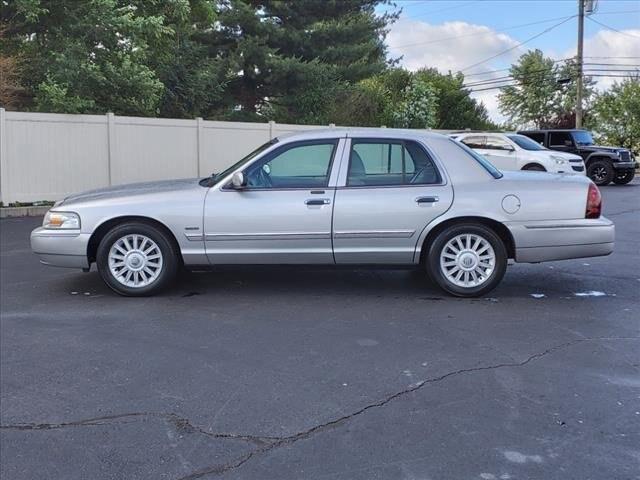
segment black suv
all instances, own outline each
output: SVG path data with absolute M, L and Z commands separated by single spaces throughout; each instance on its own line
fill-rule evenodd
M 633 155 L 628 149 L 595 145 L 591 133 L 585 130 L 577 129 L 554 130 L 537 130 L 519 131 L 518 133 L 527 136 L 548 149 L 577 154 L 583 158 L 587 169 L 587 174 L 596 185 L 601 186 L 606 185 L 613 181 L 617 184 L 627 184 L 634 178 L 636 163 Z

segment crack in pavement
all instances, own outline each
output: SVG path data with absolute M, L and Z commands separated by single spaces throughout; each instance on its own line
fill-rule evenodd
M 479 367 L 466 368 L 453 371 L 421 381 L 406 389 L 388 396 L 377 402 L 369 404 L 352 413 L 292 435 L 284 437 L 250 452 L 226 464 L 219 464 L 200 470 L 179 478 L 179 480 L 195 480 L 208 475 L 220 475 L 240 467 L 256 455 L 267 452 L 281 446 L 294 443 L 299 440 L 307 438 L 321 431 L 335 427 L 350 420 L 355 417 L 360 415 L 371 409 L 382 407 L 396 399 L 416 391 L 428 384 L 436 383 L 451 377 L 466 373 L 491 370 L 510 367 L 522 367 L 533 361 L 559 350 L 584 342 L 610 340 L 640 340 L 640 337 L 595 337 L 578 339 L 551 347 L 542 352 L 531 355 L 521 362 L 504 363 Z
M 29 431 L 48 430 L 77 427 L 95 426 L 130 423 L 139 419 L 160 418 L 171 424 L 178 432 L 203 434 L 216 439 L 231 439 L 244 441 L 258 445 L 255 449 L 227 463 L 210 466 L 182 477 L 178 480 L 194 480 L 209 475 L 220 475 L 240 467 L 255 456 L 285 445 L 291 444 L 328 429 L 336 427 L 372 409 L 380 408 L 397 399 L 419 390 L 428 384 L 439 382 L 451 377 L 467 373 L 492 370 L 503 368 L 522 367 L 553 352 L 581 343 L 595 341 L 634 340 L 640 340 L 640 337 L 585 337 L 553 346 L 541 352 L 533 354 L 522 361 L 459 369 L 434 377 L 423 380 L 414 384 L 408 388 L 392 394 L 378 401 L 367 405 L 351 413 L 288 436 L 260 436 L 256 435 L 210 432 L 192 424 L 188 419 L 174 413 L 138 412 L 98 417 L 68 422 L 56 423 L 23 423 L 0 425 L 0 429 Z
M 75 421 L 58 423 L 21 423 L 4 425 L 0 425 L 0 429 L 11 430 L 28 430 L 32 431 L 39 430 L 51 430 L 75 427 L 99 426 L 131 423 L 141 419 L 158 418 L 165 420 L 174 427 L 177 432 L 188 433 L 199 433 L 214 438 L 239 440 L 261 445 L 279 440 L 281 437 L 274 437 L 250 435 L 227 433 L 219 433 L 207 431 L 200 427 L 194 425 L 186 418 L 173 413 L 149 412 L 133 412 L 92 418 Z

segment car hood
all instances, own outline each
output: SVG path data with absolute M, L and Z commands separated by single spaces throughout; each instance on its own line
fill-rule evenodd
M 579 145 L 579 149 L 583 151 L 602 151 L 606 152 L 615 153 L 629 150 L 624 148 L 618 147 L 605 146 L 595 145 Z
M 550 150 L 540 150 L 538 151 L 529 151 L 528 153 L 538 158 L 549 159 L 553 157 L 560 157 L 567 160 L 582 160 L 581 156 L 565 152 L 556 151 Z
M 56 206 L 107 200 L 129 198 L 144 195 L 198 189 L 202 188 L 199 184 L 200 178 L 169 180 L 127 184 L 86 191 L 68 196 Z

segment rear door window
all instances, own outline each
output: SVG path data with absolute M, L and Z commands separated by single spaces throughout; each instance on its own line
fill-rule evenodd
M 409 141 L 352 139 L 347 186 L 378 186 L 411 185 L 440 183 L 441 178 L 432 160 L 423 148 L 415 142 Z

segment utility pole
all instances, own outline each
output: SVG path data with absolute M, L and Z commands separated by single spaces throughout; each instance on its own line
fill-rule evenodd
M 578 18 L 578 32 L 577 55 L 577 72 L 576 113 L 575 128 L 582 128 L 583 111 L 582 107 L 583 85 L 583 45 L 584 23 L 584 0 L 578 0 L 579 5 Z

